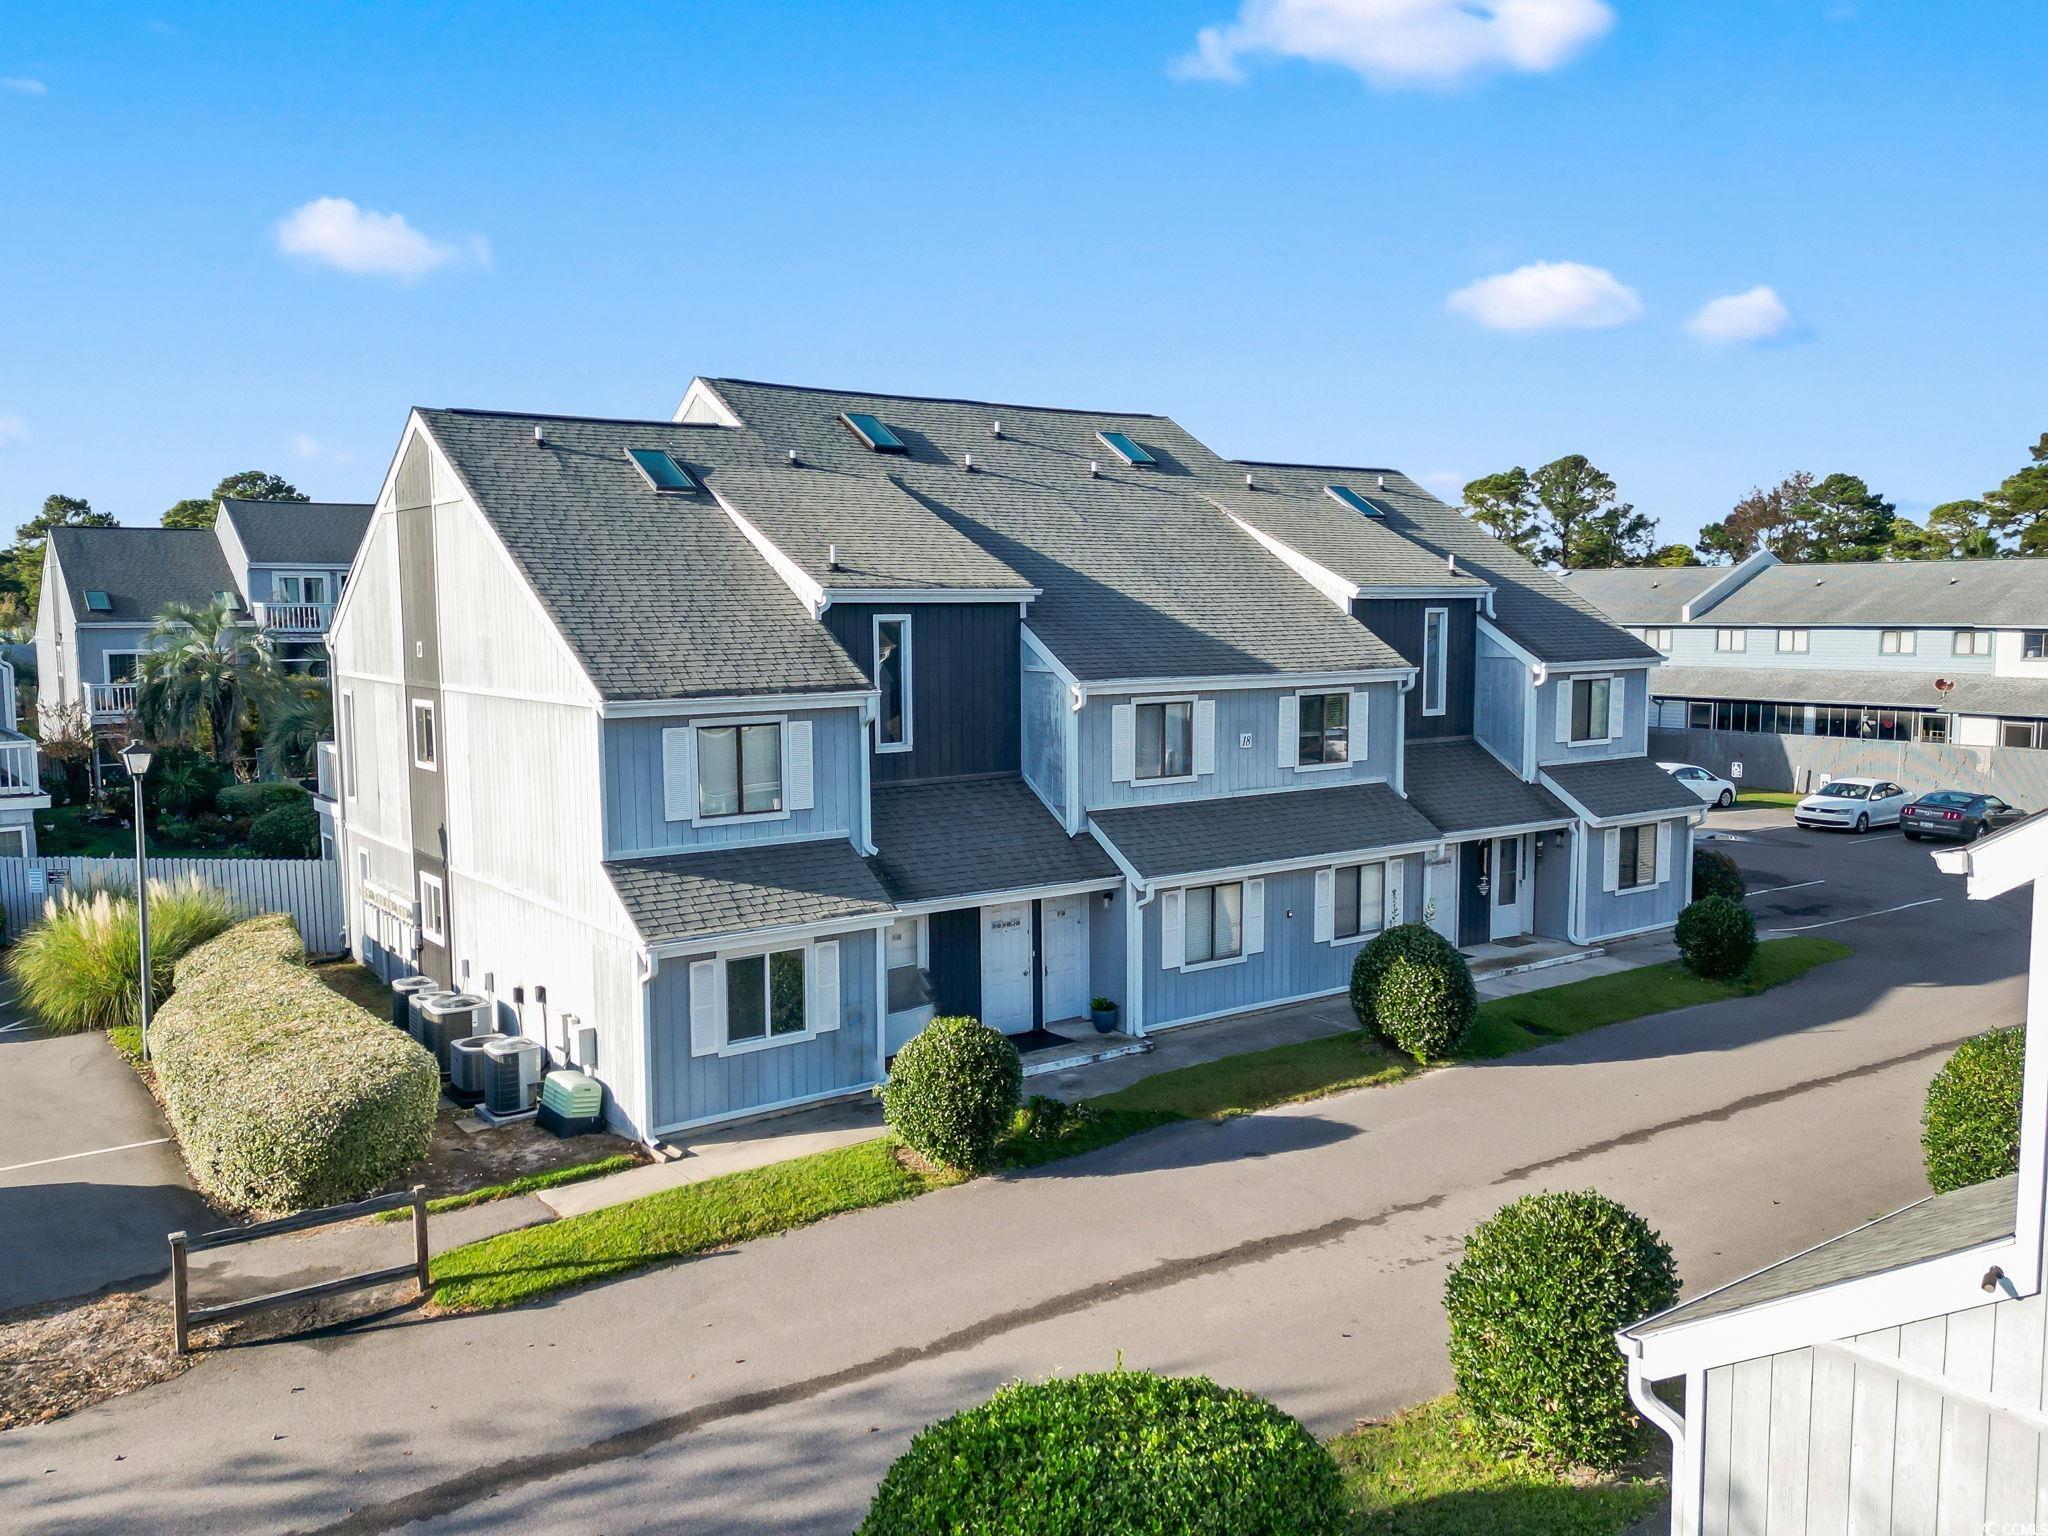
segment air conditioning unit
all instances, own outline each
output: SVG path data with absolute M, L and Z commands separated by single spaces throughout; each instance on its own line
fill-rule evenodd
M 425 1005 L 433 1000 L 450 995 L 445 988 L 431 982 L 427 987 L 415 990 L 408 995 L 408 1031 L 414 1041 L 431 1052 L 433 1048 L 431 1020 L 425 1011 Z
M 484 1029 L 488 1002 L 482 997 L 473 993 L 443 992 L 431 996 L 421 1007 L 427 1030 L 426 1043 L 433 1053 L 444 1079 L 450 1075 L 452 1045 L 455 1040 L 472 1036 Z
M 450 1100 L 459 1105 L 472 1106 L 480 1103 L 484 1096 L 489 1069 L 486 1052 L 493 1035 L 480 1034 L 454 1040 L 451 1047 L 449 1081 L 446 1091 Z
M 410 1029 L 410 999 L 416 993 L 435 989 L 437 985 L 430 977 L 415 975 L 398 978 L 393 981 L 390 989 L 393 995 L 392 1010 L 392 1024 L 401 1029 Z
M 528 1118 L 536 1111 L 542 1073 L 542 1050 L 537 1042 L 518 1036 L 494 1036 L 484 1046 L 486 1065 L 483 1102 L 477 1107 L 480 1117 L 492 1123 Z

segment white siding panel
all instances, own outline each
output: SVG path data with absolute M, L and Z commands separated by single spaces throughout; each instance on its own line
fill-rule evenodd
M 1719 1367 L 1706 1373 L 1705 1379 L 1702 1511 L 1701 1529 L 1704 1536 L 1724 1536 L 1729 1528 L 1733 1410 L 1733 1367 Z
M 1896 1378 L 1873 1369 L 1857 1370 L 1852 1422 L 1850 1530 L 1853 1536 L 1886 1536 L 1892 1529 L 1892 1478 L 1895 1455 L 1899 1387 Z M 1898 1344 L 1898 1329 L 1863 1336 L 1855 1342 L 1880 1353 L 1896 1355 Z
M 1764 1530 L 1772 1535 L 1807 1532 L 1807 1469 L 1813 1377 L 1813 1350 L 1787 1352 L 1772 1358 L 1770 1424 L 1768 1455 L 1772 1473 L 1765 1502 Z
M 1902 1382 L 1898 1395 L 1897 1444 L 1893 1483 L 1893 1529 L 1898 1532 L 1929 1533 L 1936 1531 L 1940 1484 L 1940 1444 L 1943 1415 L 1943 1398 L 1927 1387 Z M 1900 1360 L 1928 1372 L 1941 1372 L 1946 1346 L 1946 1319 L 1939 1317 L 1906 1325 L 1900 1329 Z
M 1731 1371 L 1730 1487 L 1726 1529 L 1728 1536 L 1765 1536 L 1770 1464 L 1770 1417 L 1772 1398 L 1772 1362 L 1768 1357 L 1739 1363 Z
M 1951 1400 L 1944 1407 L 1939 1456 L 1938 1531 L 1947 1536 L 1980 1536 L 1984 1519 L 1984 1492 L 1988 1468 L 1990 1414 L 1975 1404 Z M 1947 1321 L 1943 1375 L 1981 1393 L 1991 1388 L 1996 1307 L 1988 1305 L 1951 1315 Z
M 2036 1520 L 2040 1464 L 2040 1434 L 2004 1416 L 1993 1416 L 1989 1424 L 1984 1520 L 2010 1526 Z M 2021 1301 L 2009 1302 L 1992 1309 L 1996 1313 L 1991 1389 L 1996 1396 L 2038 1408 L 2042 1402 L 2044 1296 L 2038 1293 Z
M 1846 1536 L 1849 1528 L 1850 1480 L 1857 1370 L 1854 1362 L 1830 1351 L 1813 1353 L 1812 1380 L 1807 1452 L 1806 1527 L 1811 1536 Z

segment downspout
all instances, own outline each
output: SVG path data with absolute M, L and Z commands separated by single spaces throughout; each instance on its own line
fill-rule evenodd
M 1398 685 L 1397 706 L 1395 721 L 1395 749 L 1392 780 L 1392 786 L 1397 795 L 1405 799 L 1405 730 L 1406 698 L 1416 686 L 1417 674 L 1411 669 Z
M 1063 733 L 1064 775 L 1066 782 L 1066 829 L 1070 838 L 1078 835 L 1082 829 L 1082 796 L 1079 782 L 1081 713 L 1088 699 L 1086 688 L 1077 683 L 1070 685 L 1070 729 Z
M 652 1080 L 653 1060 L 652 982 L 660 971 L 660 959 L 651 949 L 641 948 L 635 954 L 642 992 L 642 1047 L 640 1065 L 640 1140 L 651 1149 L 655 1146 L 653 1101 L 654 1091 Z
M 1146 1033 L 1144 986 L 1143 908 L 1149 905 L 1156 893 L 1153 887 L 1145 887 L 1141 896 L 1139 885 L 1127 879 L 1125 888 L 1126 900 L 1127 995 L 1130 1001 L 1131 1034 L 1142 1039 Z
M 1572 943 L 1582 946 L 1589 944 L 1585 929 L 1585 883 L 1588 843 L 1594 829 L 1582 820 L 1573 827 L 1571 883 L 1567 931 Z
M 865 856 L 873 856 L 878 852 L 872 836 L 871 819 L 871 768 L 870 729 L 879 714 L 879 698 L 863 698 L 859 711 L 861 740 L 859 756 L 860 762 L 860 796 L 858 849 Z
M 1686 1415 L 1682 1417 L 1656 1396 L 1651 1382 L 1644 1376 L 1640 1359 L 1633 1352 L 1633 1342 L 1622 1335 L 1617 1340 L 1628 1355 L 1627 1376 L 1628 1395 L 1642 1416 L 1667 1437 L 1672 1447 L 1672 1493 L 1671 1536 L 1697 1536 L 1703 1475 L 1703 1442 L 1693 1431 L 1704 1416 L 1704 1372 L 1694 1369 L 1685 1376 Z
M 1536 775 L 1536 721 L 1541 688 L 1548 680 L 1548 664 L 1540 661 L 1529 668 L 1532 686 L 1525 718 L 1523 776 L 1524 781 L 1534 783 Z

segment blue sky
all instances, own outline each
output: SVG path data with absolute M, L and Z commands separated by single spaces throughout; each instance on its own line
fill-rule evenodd
M 1227 454 L 1397 465 L 1449 495 L 1472 475 L 1584 451 L 1678 539 L 1791 469 L 1860 472 L 1909 511 L 1995 485 L 2047 426 L 2042 97 L 2048 23 L 2037 4 L 1819 0 L 1535 0 L 1537 34 L 1511 36 L 1448 0 L 1190 0 L 1172 4 L 896 4 L 7 6 L 0 60 L 0 519 L 11 525 L 59 490 L 140 524 L 234 469 L 272 467 L 321 498 L 370 498 L 413 403 L 663 417 L 695 372 L 1168 413 Z M 1760 339 L 1703 339 L 1686 328 L 1706 303 L 1735 294 L 1731 329 Z

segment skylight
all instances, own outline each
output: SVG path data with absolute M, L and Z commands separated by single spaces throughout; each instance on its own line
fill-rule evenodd
M 626 453 L 653 489 L 659 492 L 687 493 L 699 490 L 700 486 L 694 477 L 665 450 L 646 448 L 628 448 Z
M 844 412 L 840 419 L 868 447 L 876 452 L 901 453 L 906 451 L 906 445 L 900 437 L 878 418 L 871 414 L 860 412 Z
M 1346 508 L 1368 518 L 1384 518 L 1391 510 L 1387 504 L 1374 498 L 1364 496 L 1343 485 L 1330 485 L 1325 488 L 1328 495 Z
M 110 612 L 112 607 L 111 601 L 108 593 L 100 590 L 87 590 L 85 596 L 87 611 L 102 612 Z
M 1156 462 L 1155 457 L 1124 432 L 1110 430 L 1097 432 L 1098 439 L 1123 459 L 1127 464 L 1138 467 L 1154 466 Z

